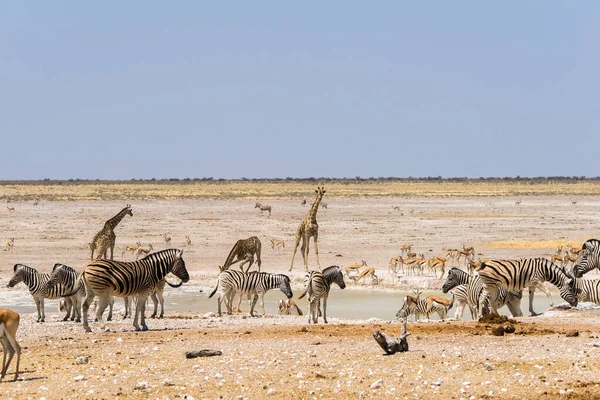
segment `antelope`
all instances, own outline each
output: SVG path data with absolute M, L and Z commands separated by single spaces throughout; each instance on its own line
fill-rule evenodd
M 327 203 L 322 202 L 321 204 L 321 208 L 326 209 L 328 209 L 328 207 Z
M 460 265 L 460 259 L 463 255 L 465 259 L 465 266 L 468 261 L 468 259 L 472 254 L 473 253 L 462 250 L 458 249 L 460 250 L 456 250 L 456 256 L 457 264 Z
M 561 254 L 555 254 L 551 256 L 551 261 L 552 263 L 556 263 L 558 262 L 563 263 L 563 257 Z M 565 258 L 569 257 L 567 253 L 564 257 Z M 575 259 L 576 261 L 576 258 Z
M 577 201 L 572 201 L 571 203 L 573 206 L 577 204 Z
M 352 277 L 351 279 L 352 279 L 356 282 L 357 282 L 361 279 L 367 276 L 370 276 L 372 285 L 377 285 L 379 282 L 379 278 L 376 276 L 375 271 L 373 267 L 369 267 L 362 271 L 358 277 L 356 278 Z
M 291 299 L 280 299 L 279 302 L 279 315 L 297 315 L 302 316 L 303 314 L 302 310 L 301 310 L 295 302 Z
M 401 208 L 397 205 L 393 205 L 392 208 L 397 211 L 401 210 L 399 209 Z
M 473 246 L 465 247 L 467 246 L 463 244 L 463 251 L 467 252 L 468 253 L 473 254 L 475 253 L 474 248 Z
M 36 200 L 33 202 L 33 206 L 38 206 L 39 204 L 39 200 Z
M 153 248 L 152 244 L 149 244 L 149 246 L 147 249 L 142 247 L 139 247 L 137 250 L 136 260 L 138 260 L 140 257 L 141 256 L 145 257 L 147 255 L 153 250 Z
M 448 259 L 443 257 L 433 256 L 429 261 L 428 265 L 431 272 L 433 272 L 435 277 L 437 278 L 437 274 L 436 269 L 439 269 L 441 273 L 440 278 L 441 279 L 443 278 L 445 271 L 445 263 L 446 263 Z
M 570 254 L 565 254 L 565 255 L 561 261 L 564 268 L 565 268 L 568 266 L 569 262 L 575 263 L 578 259 L 578 257 L 576 254 L 568 255 Z
M 270 246 L 273 252 L 276 247 L 278 250 L 279 251 L 281 247 L 282 248 L 285 249 L 285 244 L 284 240 L 277 240 L 273 238 L 270 241 Z
M 166 233 L 164 233 L 163 236 L 165 243 L 165 247 L 168 248 L 170 247 L 171 241 L 171 236 L 170 236 Z
M 582 250 L 582 248 L 581 247 L 576 249 L 571 245 L 568 245 L 567 247 L 567 251 L 571 253 L 573 255 L 579 255 L 579 254 Z
M 443 312 L 444 316 L 442 318 L 442 322 L 447 316 L 447 312 L 453 307 L 454 299 L 454 295 L 451 300 L 445 298 L 434 296 L 428 296 L 425 300 L 427 304 L 427 314 L 431 313 L 434 309 L 441 306 L 444 310 Z
M 185 235 L 185 241 L 183 246 L 185 247 L 186 246 L 190 246 L 192 243 L 191 239 L 189 235 Z
M 5 251 L 9 251 L 13 249 L 14 247 L 14 238 L 9 238 L 11 239 L 7 242 L 6 243 Z
M 358 274 L 359 274 L 360 270 L 363 266 L 367 267 L 367 265 L 366 261 L 362 260 L 361 264 L 353 264 L 346 267 L 345 270 L 346 275 L 350 278 L 354 278 L 350 275 L 351 273 L 352 272 Z
M 400 257 L 392 257 L 389 262 L 388 267 L 388 272 L 389 272 L 395 277 L 398 271 L 398 264 L 400 260 Z
M 401 255 L 406 253 L 407 254 L 411 251 L 412 247 L 412 245 L 405 243 L 400 246 Z
M 468 274 L 472 276 L 474 271 L 481 265 L 481 259 L 477 260 L 479 261 L 468 260 L 467 264 Z
M 515 205 L 518 206 L 521 204 L 521 200 L 519 200 L 515 202 Z
M 8 211 L 9 213 L 13 213 L 15 212 L 15 208 L 13 207 L 9 207 L 7 206 Z
M 21 348 L 16 339 L 16 333 L 19 326 L 20 318 L 19 314 L 10 310 L 0 308 L 0 342 L 3 348 L 3 360 L 2 369 L 0 375 L 0 381 L 4 378 L 7 372 L 15 353 L 17 353 L 17 362 L 14 380 L 18 380 L 21 351 Z
M 136 245 L 125 245 L 122 252 L 122 258 L 125 258 L 125 254 L 128 252 L 131 252 L 132 254 L 132 255 L 136 253 L 139 248 L 141 247 L 141 242 L 137 241 L 139 242 L 136 242 Z

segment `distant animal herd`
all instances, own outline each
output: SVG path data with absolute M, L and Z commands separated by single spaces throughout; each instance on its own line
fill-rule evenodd
M 417 321 L 421 315 L 436 313 L 444 320 L 449 310 L 456 304 L 455 320 L 462 319 L 464 309 L 468 306 L 474 320 L 488 313 L 497 313 L 499 308 L 506 305 L 513 316 L 522 316 L 520 305 L 523 290 L 529 289 L 529 312 L 534 316 L 533 295 L 536 289 L 544 291 L 552 304 L 551 296 L 543 284 L 548 282 L 557 287 L 562 298 L 575 308 L 580 300 L 600 304 L 600 280 L 581 279 L 585 273 L 600 267 L 600 241 L 590 238 L 580 248 L 560 247 L 550 260 L 543 257 L 512 260 L 475 260 L 475 249 L 465 245 L 461 249 L 443 249 L 443 255 L 426 258 L 421 254 L 417 255 L 407 243 L 400 246 L 400 255 L 390 258 L 388 270 L 395 284 L 399 276 L 428 274 L 440 279 L 447 275 L 440 291 L 453 294 L 451 299 L 438 296 L 420 297 L 420 290 L 406 297 L 396 317 L 405 326 L 408 317 L 413 314 Z M 171 248 L 172 237 L 167 233 L 162 234 L 166 248 L 155 252 L 151 244 L 144 247 L 141 242 L 123 247 L 121 257 L 135 257 L 135 261 L 114 261 L 116 238 L 115 229 L 125 216 L 134 216 L 130 204 L 108 220 L 92 239 L 89 246 L 91 260 L 80 272 L 66 265 L 56 263 L 51 274 L 45 274 L 23 264 L 15 264 L 8 288 L 23 282 L 29 289 L 37 308 L 38 322 L 45 322 L 44 299 L 62 299 L 59 304 L 66 313 L 63 320 L 82 322 L 86 332 L 91 332 L 88 317 L 89 307 L 97 299 L 95 316 L 101 327 L 105 328 L 104 311 L 109 308 L 108 320 L 111 320 L 114 297 L 124 297 L 126 316 L 131 314 L 130 302 L 134 304 L 133 325 L 136 330 L 146 331 L 145 311 L 147 299 L 151 297 L 155 305 L 152 318 L 164 316 L 164 285 L 178 287 L 190 280 L 183 256 L 184 250 Z M 221 316 L 223 302 L 228 314 L 233 314 L 235 297 L 239 295 L 237 311 L 244 295 L 250 300 L 250 315 L 255 316 L 254 310 L 259 299 L 264 314 L 264 294 L 270 290 L 279 289 L 287 299 L 279 301 L 279 314 L 304 315 L 293 298 L 290 279 L 287 275 L 261 271 L 261 241 L 256 235 L 236 242 L 219 270 L 216 286 L 208 298 L 217 295 L 217 313 Z M 332 283 L 343 289 L 346 285 L 345 279 L 355 282 L 369 279 L 372 285 L 379 285 L 380 279 L 366 261 L 342 267 L 331 266 L 321 270 L 308 271 L 309 244 L 312 237 L 316 260 L 319 267 L 317 211 L 328 206 L 321 201 L 327 190 L 317 186 L 316 196 L 309 210 L 297 226 L 289 272 L 292 268 L 299 245 L 306 273 L 304 290 L 299 299 L 308 297 L 308 323 L 317 323 L 319 316 L 327 324 L 327 302 Z M 4 349 L 4 358 L 0 380 L 5 377 L 13 356 L 17 354 L 16 380 L 18 376 L 21 349 L 16 339 L 16 332 L 19 325 L 19 313 L 0 308 L 0 341 Z M 285 250 L 285 241 L 272 238 L 270 244 L 272 252 Z M 271 216 L 272 206 L 256 203 L 255 207 Z M 182 248 L 193 245 L 190 236 L 186 235 Z M 169 273 L 180 280 L 175 284 L 165 279 Z M 10 251 L 15 245 L 12 237 L 4 249 Z M 239 262 L 239 271 L 229 268 Z M 446 274 L 446 268 L 452 263 L 456 264 Z M 256 262 L 257 271 L 249 271 Z M 12 214 L 15 207 L 7 207 Z

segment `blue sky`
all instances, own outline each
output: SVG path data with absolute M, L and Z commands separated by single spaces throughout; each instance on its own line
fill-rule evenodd
M 310 1 L 298 3 L 275 1 L 229 2 L 188 1 L 58 2 L 3 2 L 0 6 L 0 128 L 3 139 L 0 179 L 107 179 L 213 177 L 218 178 L 436 176 L 450 177 L 541 176 L 598 176 L 600 145 L 600 54 L 598 50 L 600 3 L 591 1 L 421 2 Z

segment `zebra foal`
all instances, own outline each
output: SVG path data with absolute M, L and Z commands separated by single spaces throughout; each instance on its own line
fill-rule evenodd
M 15 264 L 13 269 L 14 273 L 7 286 L 11 288 L 22 281 L 28 288 L 35 302 L 38 314 L 38 318 L 37 322 L 45 322 L 44 299 L 56 300 L 64 296 L 67 303 L 67 313 L 63 319 L 65 321 L 70 318 L 72 301 L 71 296 L 76 293 L 69 293 L 73 291 L 61 285 L 57 285 L 50 289 L 47 288 L 47 283 L 50 278 L 50 274 L 40 273 L 34 268 L 21 264 Z
M 156 290 L 158 285 L 168 273 L 172 273 L 184 283 L 189 281 L 189 275 L 182 257 L 184 251 L 176 249 L 167 249 L 149 255 L 140 260 L 132 262 L 122 262 L 110 260 L 95 260 L 86 265 L 81 275 L 86 291 L 86 298 L 83 304 L 83 324 L 86 332 L 91 332 L 88 322 L 88 310 L 95 296 L 99 297 L 96 315 L 103 329 L 106 324 L 101 316 L 108 305 L 110 296 L 124 297 L 129 296 L 137 296 L 137 301 L 133 325 L 137 331 L 149 329 L 145 322 L 145 308 L 147 298 Z M 137 323 L 139 318 L 141 325 Z
M 573 280 L 560 268 L 545 258 L 528 258 L 516 260 L 486 260 L 476 269 L 481 279 L 483 286 L 482 297 L 490 299 L 489 304 L 492 313 L 498 315 L 496 304 L 499 288 L 503 287 L 508 290 L 518 290 L 529 289 L 529 310 L 532 316 L 538 315 L 533 310 L 533 298 L 536 287 L 540 287 L 546 280 L 558 288 L 561 296 L 565 300 L 573 307 L 577 306 L 578 301 L 575 293 Z M 478 314 L 482 314 L 483 302 L 480 301 Z
M 444 321 L 447 316 L 447 311 L 453 307 L 454 297 L 447 307 L 437 302 L 429 302 L 425 299 L 419 299 L 419 293 L 415 296 L 406 296 L 403 305 L 396 315 L 398 321 L 402 323 L 406 323 L 408 318 L 411 314 L 415 314 L 415 321 L 419 320 L 420 315 L 426 315 L 428 319 L 431 313 L 435 312 L 439 315 L 441 320 Z
M 224 299 L 225 301 L 228 314 L 232 315 L 232 305 L 235 294 L 240 294 L 240 303 L 243 294 L 254 295 L 250 309 L 250 315 L 254 317 L 254 308 L 260 296 L 263 315 L 265 314 L 264 301 L 264 296 L 267 291 L 273 289 L 280 289 L 289 299 L 293 297 L 293 293 L 290 284 L 290 278 L 286 275 L 252 271 L 254 272 L 246 273 L 234 270 L 226 270 L 219 273 L 217 284 L 215 288 L 208 297 L 211 298 L 218 292 L 218 315 L 222 316 L 221 304 Z
M 307 287 L 305 291 L 299 298 L 300 299 L 307 295 L 308 295 L 308 323 L 317 323 L 320 310 L 320 304 L 322 298 L 323 300 L 323 317 L 324 323 L 328 323 L 326 316 L 327 301 L 332 282 L 336 284 L 342 289 L 346 287 L 341 267 L 337 266 L 330 266 L 321 271 L 312 271 L 306 276 Z

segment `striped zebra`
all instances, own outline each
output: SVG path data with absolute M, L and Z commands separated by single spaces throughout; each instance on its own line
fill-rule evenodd
M 573 273 L 576 278 L 580 278 L 586 273 L 596 268 L 600 269 L 600 240 L 594 239 L 589 239 L 583 244 L 582 249 L 576 262 L 573 268 Z
M 80 274 L 72 268 L 63 264 L 58 263 L 54 265 L 53 270 L 46 285 L 46 291 L 52 291 L 57 286 L 63 286 L 68 293 L 75 292 L 75 294 L 70 297 L 73 310 L 71 317 L 72 321 L 76 317 L 76 322 L 81 322 L 81 307 L 82 299 L 85 295 L 85 287 L 79 279 L 80 278 Z M 69 302 L 65 301 L 65 304 L 67 308 L 67 314 L 70 311 Z
M 573 280 L 551 261 L 544 258 L 528 258 L 516 260 L 486 260 L 476 269 L 481 279 L 483 286 L 482 298 L 497 299 L 499 287 L 503 287 L 509 290 L 518 290 L 529 289 L 529 310 L 532 316 L 538 315 L 533 310 L 533 300 L 535 289 L 540 287 L 546 280 L 558 288 L 561 296 L 565 300 L 574 308 L 577 304 L 577 299 L 573 287 Z M 496 301 L 489 302 L 492 313 L 497 314 Z M 481 316 L 483 302 L 479 303 L 479 313 Z
M 245 273 L 238 271 L 229 269 L 221 272 L 218 277 L 217 285 L 208 297 L 211 298 L 218 292 L 218 314 L 222 317 L 221 304 L 224 299 L 229 316 L 232 314 L 232 305 L 235 294 L 240 294 L 240 303 L 243 294 L 254 295 L 250 309 L 250 315 L 254 317 L 254 308 L 260 296 L 263 315 L 265 314 L 264 301 L 264 296 L 267 291 L 273 289 L 280 289 L 289 299 L 293 297 L 293 293 L 290 284 L 290 280 L 287 275 L 253 271 L 249 273 Z
M 50 274 L 40 273 L 34 268 L 21 264 L 15 264 L 13 269 L 14 273 L 7 286 L 11 288 L 22 281 L 28 288 L 35 302 L 38 314 L 38 318 L 37 322 L 45 322 L 44 299 L 56 300 L 64 296 L 68 303 L 67 313 L 63 319 L 64 322 L 69 319 L 71 312 L 71 308 L 72 301 L 70 292 L 73 291 L 61 285 L 54 286 L 51 290 L 47 289 L 47 283 L 50 278 Z
M 592 302 L 600 306 L 600 279 L 582 279 L 574 278 L 574 287 L 577 297 L 579 301 L 588 302 Z
M 448 272 L 448 276 L 442 288 L 443 293 L 451 292 L 455 296 L 457 303 L 457 309 L 454 317 L 458 320 L 462 319 L 465 306 L 469 307 L 473 321 L 477 319 L 483 315 L 478 314 L 479 306 L 479 301 L 485 301 L 482 297 L 483 285 L 479 276 L 476 274 L 472 276 L 466 272 L 459 268 L 453 267 Z M 508 291 L 503 288 L 498 288 L 498 297 L 496 300 L 496 308 L 498 309 L 505 305 L 508 307 L 513 317 L 522 316 L 520 306 L 522 295 L 522 291 Z M 486 302 L 483 307 L 484 314 L 489 312 L 489 306 Z
M 415 315 L 415 321 L 419 320 L 420 315 L 426 315 L 428 319 L 433 312 L 437 313 L 442 321 L 446 320 L 447 311 L 452 308 L 454 299 L 453 300 L 448 307 L 435 302 L 430 303 L 425 299 L 420 299 L 418 295 L 414 296 L 409 295 L 405 297 L 404 303 L 400 310 L 396 313 L 397 320 L 404 324 L 410 315 Z
M 343 275 L 342 268 L 338 266 L 330 266 L 321 271 L 311 271 L 306 278 L 307 287 L 303 294 L 299 296 L 299 300 L 308 294 L 308 323 L 311 324 L 311 317 L 313 323 L 317 324 L 320 311 L 320 303 L 323 298 L 323 317 L 324 323 L 328 323 L 326 317 L 327 300 L 332 283 L 336 283 L 342 290 L 346 287 Z
M 122 262 L 111 260 L 96 260 L 87 264 L 82 273 L 81 278 L 85 284 L 86 298 L 83 304 L 83 324 L 86 332 L 91 332 L 88 322 L 88 310 L 95 296 L 100 297 L 96 312 L 96 316 L 103 330 L 106 324 L 101 316 L 108 305 L 110 296 L 124 297 L 137 295 L 137 304 L 133 324 L 136 331 L 148 329 L 145 320 L 145 306 L 147 298 L 156 290 L 158 284 L 168 273 L 172 273 L 184 283 L 189 281 L 189 275 L 182 257 L 184 251 L 176 249 L 167 249 L 150 254 L 142 259 L 132 262 Z M 138 318 L 140 319 L 141 327 L 138 323 Z

